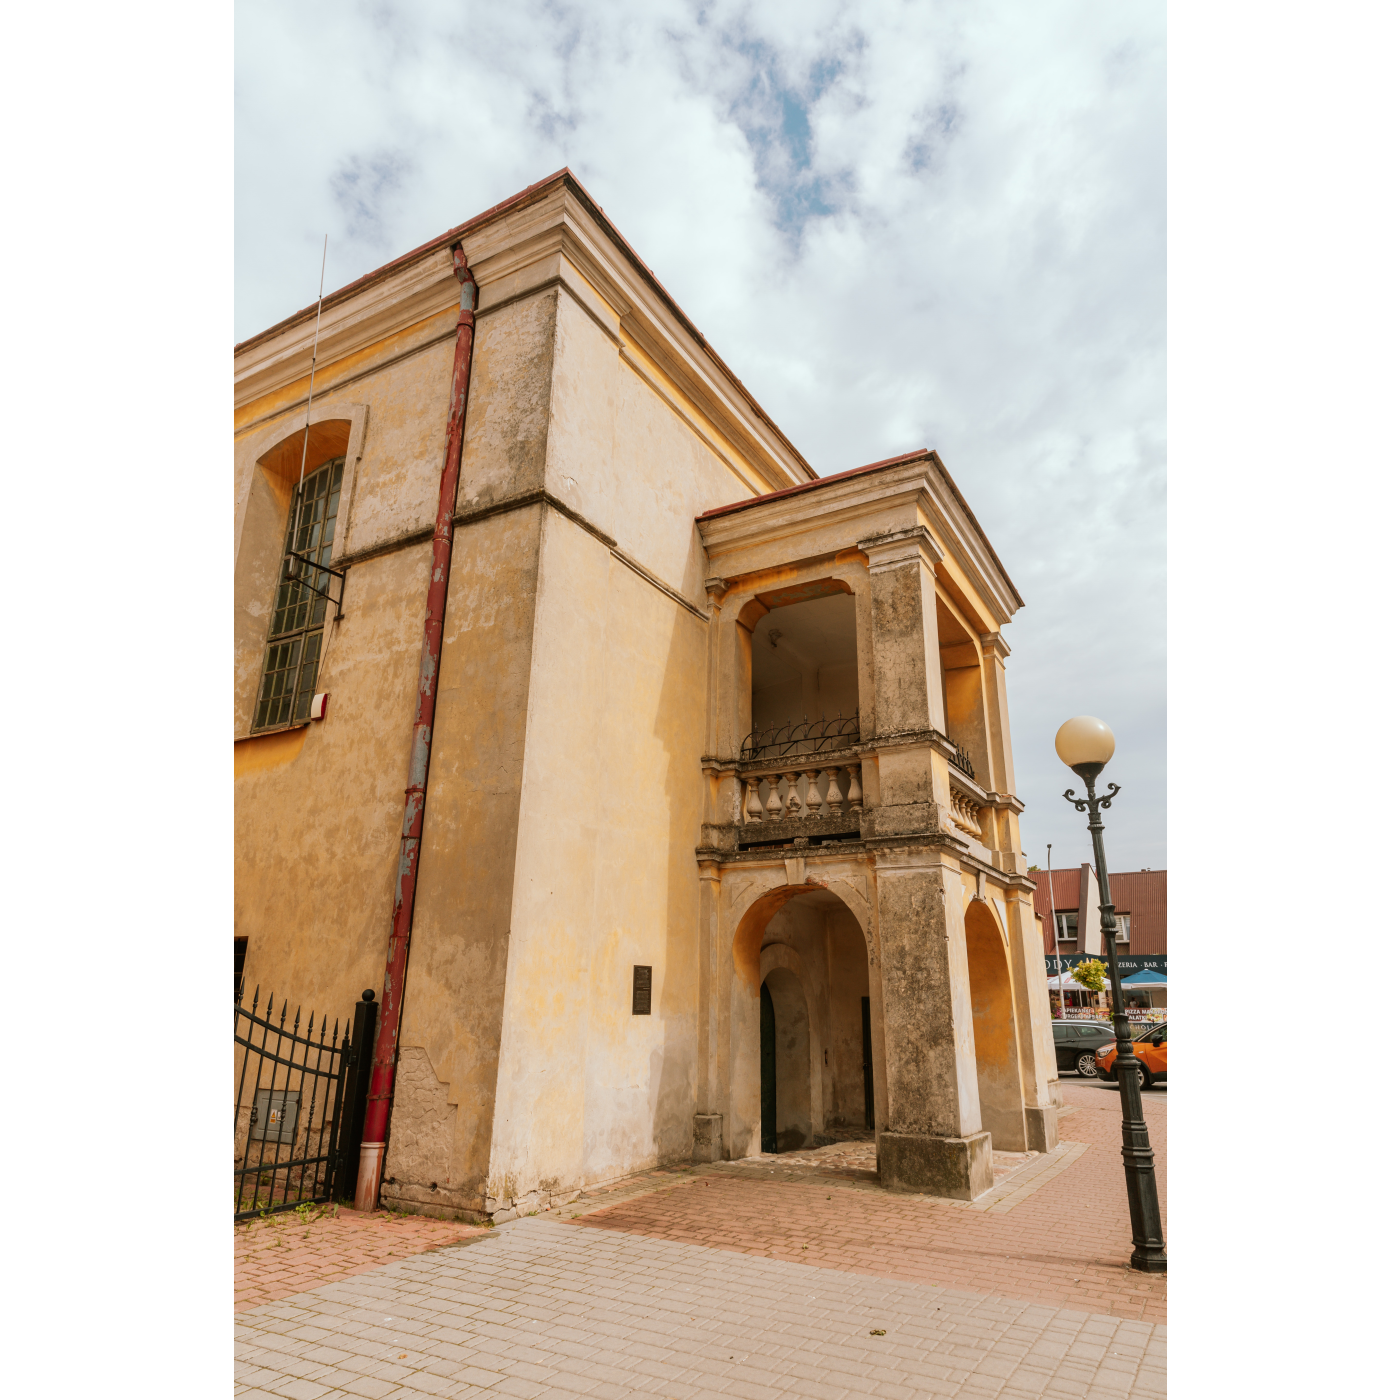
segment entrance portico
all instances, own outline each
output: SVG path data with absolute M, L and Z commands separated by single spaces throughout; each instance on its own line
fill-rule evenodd
M 702 969 L 696 1155 L 700 1161 L 749 1156 L 763 1147 L 763 993 L 772 1013 L 770 1144 L 785 1151 L 862 1120 L 867 1076 L 883 1184 L 970 1200 L 992 1186 L 991 1150 L 1049 1150 L 1056 1142 L 1053 1051 L 1029 881 L 1018 841 L 1000 627 L 1020 601 L 934 455 L 925 453 L 700 517 L 709 566 L 711 714 L 706 820 L 700 849 Z M 869 1023 L 869 1063 L 856 1027 Z

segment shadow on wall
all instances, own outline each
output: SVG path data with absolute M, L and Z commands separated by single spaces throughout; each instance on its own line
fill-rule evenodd
M 1012 986 L 1005 944 L 995 918 L 984 901 L 974 900 L 968 905 L 964 919 L 974 1031 L 978 1088 L 983 1128 L 991 1133 L 993 1147 L 998 1150 L 1026 1151 L 1026 1132 L 1019 1068 Z
M 762 1122 L 773 1126 L 773 1146 L 763 1149 L 780 1152 L 796 1150 L 812 1145 L 813 1135 L 810 1060 L 810 1027 L 806 994 L 797 976 L 786 968 L 772 970 L 762 984 L 769 996 L 773 1010 L 772 1072 L 767 1073 L 768 1045 L 762 1044 L 761 1051 L 764 1060 Z
M 693 1154 L 697 1083 L 699 885 L 693 852 L 698 843 L 701 815 L 698 756 L 703 750 L 706 719 L 705 667 L 708 639 L 706 624 L 665 599 L 659 605 L 672 611 L 673 621 L 653 733 L 666 753 L 665 779 L 658 794 L 666 815 L 664 834 L 657 832 L 667 850 L 666 919 L 663 968 L 657 969 L 659 994 L 653 1002 L 653 1014 L 662 1016 L 662 1045 L 651 1053 L 650 1099 L 652 1106 L 652 1135 L 658 1161 L 690 1160 Z

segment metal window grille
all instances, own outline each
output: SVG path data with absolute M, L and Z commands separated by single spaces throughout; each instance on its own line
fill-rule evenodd
M 307 720 L 320 662 L 330 574 L 312 567 L 297 578 L 279 579 L 253 730 L 272 729 Z M 315 565 L 328 566 L 333 544 L 344 466 L 343 456 L 326 463 L 305 479 L 289 510 L 285 554 L 296 553 Z

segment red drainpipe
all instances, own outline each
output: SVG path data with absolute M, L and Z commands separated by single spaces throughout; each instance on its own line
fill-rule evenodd
M 371 1211 L 377 1207 L 394 1081 L 417 878 L 443 630 L 473 345 L 476 286 L 460 243 L 452 248 L 453 265 L 461 290 L 445 454 L 434 535 L 408 784 L 405 801 L 391 937 L 363 1132 L 355 1204 L 357 1210 Z

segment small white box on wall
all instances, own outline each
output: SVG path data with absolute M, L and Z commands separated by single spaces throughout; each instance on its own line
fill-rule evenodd
M 314 694 L 310 705 L 309 716 L 310 720 L 320 720 L 325 718 L 329 697 L 328 691 Z

